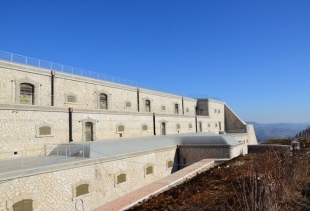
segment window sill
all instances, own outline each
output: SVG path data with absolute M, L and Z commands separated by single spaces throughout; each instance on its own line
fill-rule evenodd
M 145 174 L 144 178 L 145 176 L 145 178 L 150 177 L 154 175 L 154 172 L 150 174 Z
M 64 104 L 71 104 L 78 105 L 80 103 L 72 102 L 64 102 Z
M 117 183 L 113 186 L 116 187 L 122 186 L 128 183 L 127 179 L 125 182 L 119 183 L 117 185 Z
M 54 135 L 37 135 L 34 137 L 39 138 L 52 137 L 54 137 Z
M 86 193 L 88 194 L 84 194 L 82 195 L 77 197 L 73 197 L 72 200 L 73 201 L 80 200 L 78 199 L 83 199 L 83 198 L 91 196 L 91 193 Z

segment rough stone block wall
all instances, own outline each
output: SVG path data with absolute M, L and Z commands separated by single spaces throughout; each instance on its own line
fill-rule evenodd
M 60 112 L 32 110 L 25 110 L 15 109 L 13 110 L 0 110 L 0 132 L 1 136 L 0 141 L 0 158 L 7 157 L 38 155 L 45 153 L 44 148 L 45 144 L 50 143 L 55 143 L 64 142 L 64 140 L 68 140 L 68 114 L 64 112 Z M 52 125 L 53 131 L 50 136 L 38 136 L 37 126 L 46 124 Z M 15 151 L 17 154 L 13 155 Z
M 102 93 L 106 94 L 108 99 L 108 110 L 124 111 L 129 112 L 137 112 L 137 93 L 136 88 L 132 87 L 125 86 L 113 84 L 107 82 L 75 77 L 69 75 L 67 76 L 61 73 L 56 73 L 55 82 L 55 105 L 68 107 L 90 109 L 99 109 L 99 94 Z M 66 95 L 72 95 L 76 96 L 77 102 L 73 103 L 66 102 Z M 131 108 L 125 106 L 125 102 L 131 102 Z
M 179 156 L 180 162 L 181 164 L 184 157 L 186 160 L 186 164 L 189 165 L 200 160 L 208 158 L 213 158 L 211 159 L 220 158 L 230 158 L 230 151 L 229 146 L 217 147 L 213 147 L 207 146 L 209 147 L 203 146 L 186 146 L 184 145 L 179 147 Z
M 48 106 L 51 105 L 51 90 L 50 75 L 50 71 L 42 71 L 42 69 L 34 68 L 29 69 L 24 66 L 14 64 L 10 64 L 0 61 L 0 86 L 1 90 L 0 95 L 0 103 L 4 103 L 9 104 L 15 103 L 19 97 L 19 95 L 15 95 L 17 91 L 19 94 L 19 81 L 23 82 L 24 79 L 33 81 L 37 83 L 35 87 L 35 91 L 37 94 L 34 100 L 36 105 Z
M 209 146 L 189 146 L 183 145 L 179 147 L 179 163 L 184 167 L 191 164 L 203 159 L 211 158 L 214 159 L 226 159 L 224 158 L 230 159 L 238 156 L 244 154 L 243 151 L 244 146 L 245 145 L 241 144 L 240 145 L 232 146 L 213 146 L 215 147 Z M 182 163 L 185 157 L 186 164 Z
M 24 175 L 20 178 L 16 178 L 15 175 L 11 178 L 0 182 L 0 210 L 3 211 L 12 208 L 12 205 L 22 199 L 32 199 L 36 210 L 52 211 L 56 210 L 61 211 L 75 210 L 76 205 L 81 211 L 81 200 L 84 202 L 84 211 L 90 211 L 106 203 L 153 182 L 172 173 L 172 169 L 167 168 L 167 160 L 174 161 L 175 155 L 175 148 L 156 151 L 152 153 L 135 155 L 122 159 L 109 161 L 95 162 L 80 167 L 76 163 L 66 169 L 50 171 L 44 168 L 29 175 Z M 89 193 L 76 198 L 76 187 L 81 184 L 89 184 Z M 126 182 L 120 184 L 116 184 L 116 177 L 121 173 L 126 173 Z M 145 175 L 145 167 L 150 164 L 154 166 L 153 174 Z

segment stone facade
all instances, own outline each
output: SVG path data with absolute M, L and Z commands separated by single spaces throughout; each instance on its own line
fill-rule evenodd
M 91 125 L 91 140 L 110 138 L 158 135 L 182 133 L 203 132 L 217 133 L 227 130 L 245 128 L 245 124 L 222 102 L 210 99 L 198 100 L 166 93 L 119 84 L 58 72 L 51 74 L 50 70 L 8 62 L 0 61 L 0 119 L 1 123 L 0 128 L 0 158 L 33 155 L 39 155 L 47 144 L 65 143 L 69 141 L 69 118 L 68 107 L 73 108 L 72 119 L 72 141 L 87 141 L 87 124 Z M 21 84 L 31 84 L 33 88 L 32 96 L 33 104 L 21 104 L 20 100 L 24 97 L 19 88 Z M 105 107 L 101 109 L 100 94 L 105 94 L 107 101 Z M 40 129 L 45 126 L 49 127 L 50 133 L 46 135 L 40 135 Z M 124 131 L 118 131 L 119 126 L 123 127 Z M 256 141 L 255 135 L 251 140 Z M 54 89 L 54 94 L 52 97 L 52 89 Z M 52 84 L 52 75 L 54 76 Z
M 209 99 L 199 100 L 157 91 L 119 84 L 106 81 L 58 72 L 54 73 L 47 69 L 34 67 L 0 60 L 0 158 L 11 158 L 23 156 L 45 155 L 49 148 L 60 143 L 75 142 L 93 141 L 112 138 L 161 135 L 183 133 L 207 132 L 218 134 L 222 131 L 244 129 L 243 134 L 236 134 L 232 136 L 241 143 L 232 147 L 226 146 L 207 147 L 203 146 L 181 146 L 178 151 L 173 147 L 140 153 L 133 153 L 116 159 L 112 158 L 90 159 L 85 162 L 79 161 L 72 164 L 68 163 L 61 166 L 48 166 L 39 170 L 12 172 L 6 175 L 0 173 L 0 211 L 12 211 L 14 204 L 23 200 L 31 200 L 33 210 L 91 210 L 123 195 L 170 174 L 175 171 L 177 167 L 169 167 L 168 163 L 181 164 L 184 157 L 187 164 L 206 158 L 231 158 L 247 152 L 247 143 L 256 144 L 256 139 L 253 126 L 247 125 L 234 114 L 224 102 Z M 24 86 L 28 87 L 25 93 L 21 91 Z
M 33 201 L 33 207 L 35 211 L 41 210 L 52 211 L 56 210 L 61 211 L 82 210 L 89 211 L 104 204 L 139 188 L 151 183 L 172 173 L 174 168 L 168 168 L 167 161 L 172 161 L 176 164 L 175 157 L 175 147 L 143 153 L 132 154 L 125 157 L 107 160 L 103 159 L 90 160 L 87 164 L 68 164 L 64 167 L 47 167 L 43 169 L 29 173 L 31 171 L 20 172 L 6 179 L 0 175 L 0 179 L 3 181 L 0 185 L 0 211 L 11 211 L 13 204 L 24 199 L 29 199 Z M 83 184 L 88 184 L 88 192 L 77 197 L 77 187 Z M 126 181 L 117 185 L 117 177 L 121 174 L 126 174 Z M 153 166 L 153 172 L 147 175 L 145 169 L 149 166 Z

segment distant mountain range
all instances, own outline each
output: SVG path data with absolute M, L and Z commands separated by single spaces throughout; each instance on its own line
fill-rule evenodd
M 275 123 L 263 124 L 255 122 L 249 122 L 251 121 L 245 123 L 249 124 L 253 124 L 256 135 L 258 142 L 262 142 L 270 139 L 283 138 L 293 137 L 301 131 L 306 129 L 310 124 L 310 122 L 308 123 Z

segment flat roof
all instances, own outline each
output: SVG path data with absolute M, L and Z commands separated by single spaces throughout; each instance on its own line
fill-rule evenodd
M 71 147 L 71 149 L 77 148 L 76 152 L 72 152 L 73 155 L 83 148 L 84 150 L 89 149 L 87 153 L 83 156 L 91 158 L 111 156 L 121 155 L 131 153 L 153 150 L 162 149 L 179 145 L 186 146 L 186 145 L 209 146 L 233 146 L 241 144 L 232 137 L 228 135 L 222 134 L 221 135 L 212 133 L 188 133 L 186 134 L 178 134 L 168 135 L 150 136 L 138 137 L 105 139 L 106 140 L 100 140 L 85 142 L 76 142 L 60 144 L 52 150 L 49 154 L 51 155 L 55 155 L 57 148 L 66 148 Z

